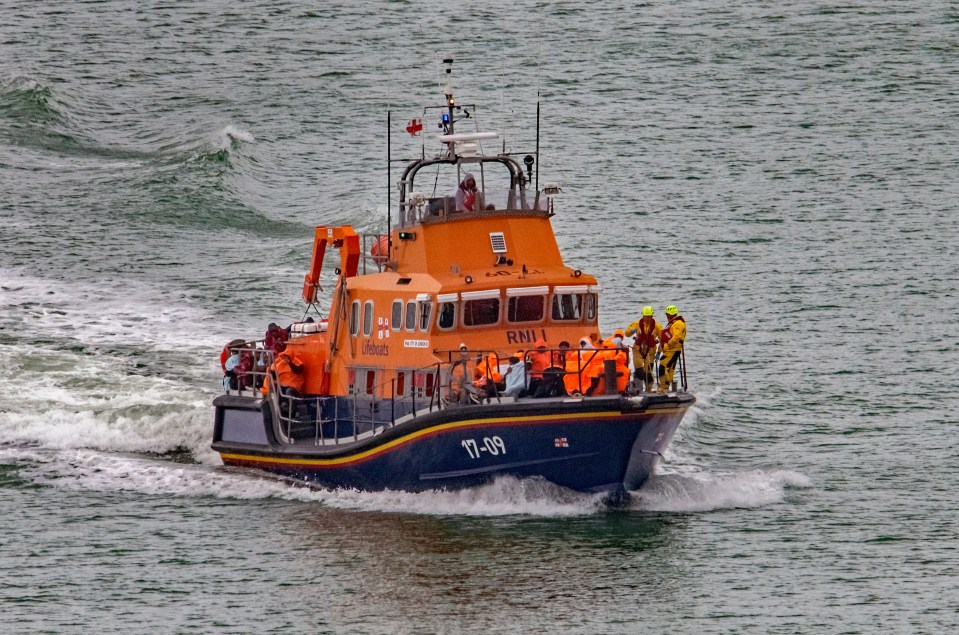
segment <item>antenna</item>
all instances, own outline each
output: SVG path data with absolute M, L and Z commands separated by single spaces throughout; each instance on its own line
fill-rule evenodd
M 539 150 L 540 142 L 540 94 L 537 90 L 536 128 L 536 154 L 537 162 L 536 160 L 535 186 L 535 190 L 539 192 L 538 181 L 539 177 L 540 149 Z
M 388 262 L 392 251 L 392 234 L 391 211 L 391 131 L 392 127 L 391 122 L 391 110 L 388 108 L 387 117 L 387 177 L 388 181 L 387 194 L 387 230 L 386 228 L 388 242 L 387 257 Z

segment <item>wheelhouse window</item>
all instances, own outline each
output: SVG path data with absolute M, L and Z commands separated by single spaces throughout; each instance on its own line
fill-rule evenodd
M 367 301 L 364 306 L 363 327 L 363 334 L 367 337 L 371 336 L 373 328 L 373 301 Z
M 500 307 L 500 299 L 498 289 L 493 291 L 462 293 L 463 302 L 462 309 L 464 326 L 481 326 L 499 323 Z
M 598 296 L 596 293 L 589 293 L 586 297 L 586 317 L 588 322 L 593 322 L 596 318 L 597 312 Z
M 403 300 L 394 300 L 392 304 L 391 319 L 391 329 L 394 331 L 398 331 L 402 328 L 403 310 Z
M 443 330 L 448 330 L 454 327 L 456 322 L 456 306 L 455 302 L 444 302 L 439 305 L 437 326 Z
M 506 289 L 507 301 L 507 320 L 512 323 L 533 322 L 543 321 L 545 312 L 545 302 L 549 287 L 530 287 L 510 288 Z
M 356 336 L 359 332 L 359 326 L 360 304 L 359 300 L 354 300 L 351 305 L 349 328 L 351 336 Z
M 566 293 L 558 293 L 553 296 L 551 319 L 558 321 L 577 321 L 582 318 L 583 298 L 582 294 Z
M 545 298 L 542 296 L 521 296 L 508 298 L 507 313 L 507 318 L 509 322 L 537 322 L 542 320 L 544 316 L 544 303 Z
M 437 327 L 442 330 L 449 330 L 455 327 L 456 323 L 457 303 L 459 296 L 456 292 L 448 294 L 439 294 L 436 296 L 437 304 Z
M 432 302 L 425 301 L 427 302 L 420 302 L 420 316 L 419 325 L 420 331 L 426 332 L 430 328 L 432 313 Z
M 409 301 L 406 306 L 405 325 L 405 330 L 409 332 L 415 331 L 417 314 L 417 306 L 415 301 Z

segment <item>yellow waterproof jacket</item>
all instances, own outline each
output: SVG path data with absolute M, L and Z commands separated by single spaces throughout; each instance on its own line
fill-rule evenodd
M 656 345 L 660 338 L 663 328 L 652 316 L 645 316 L 626 327 L 625 335 L 631 335 L 636 332 L 636 337 L 634 343 L 634 354 L 639 355 L 644 355 L 645 351 L 651 349 L 655 349 Z
M 661 335 L 661 339 L 663 343 L 663 353 L 667 354 L 680 351 L 682 349 L 686 334 L 686 326 L 683 316 L 677 316 L 669 322 Z

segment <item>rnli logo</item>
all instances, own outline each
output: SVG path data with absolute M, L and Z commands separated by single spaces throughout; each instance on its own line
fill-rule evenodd
M 538 334 L 535 329 L 527 329 L 525 330 L 506 330 L 507 344 L 514 344 L 533 343 L 538 339 L 542 339 L 548 342 L 545 329 L 541 329 Z
M 390 337 L 390 333 L 389 320 L 383 317 L 379 317 L 377 325 L 378 326 L 377 333 L 377 339 L 387 339 Z
M 568 440 L 565 436 L 560 438 L 554 438 L 554 446 L 558 448 L 568 448 L 569 444 Z

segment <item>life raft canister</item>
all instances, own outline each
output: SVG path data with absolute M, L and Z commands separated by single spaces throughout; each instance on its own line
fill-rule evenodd
M 389 240 L 387 236 L 380 236 L 377 240 L 373 242 L 370 248 L 370 254 L 376 264 L 381 264 L 386 262 L 389 254 L 388 252 L 389 248 Z

